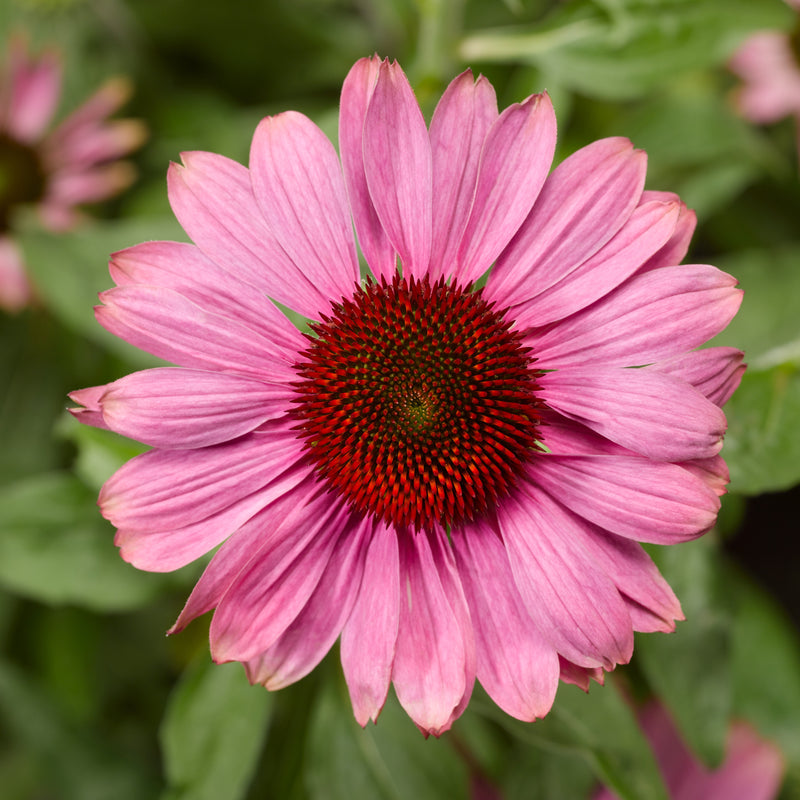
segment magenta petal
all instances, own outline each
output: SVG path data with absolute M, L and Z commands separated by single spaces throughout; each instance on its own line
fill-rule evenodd
M 673 591 L 642 547 L 636 542 L 587 526 L 584 544 L 595 562 L 613 581 L 627 603 L 635 631 L 672 631 L 675 627 L 675 621 L 684 619 L 680 604 Z
M 546 373 L 539 379 L 544 400 L 549 407 L 631 450 L 656 460 L 677 461 L 711 457 L 719 452 L 726 427 L 725 414 L 700 392 L 680 379 L 648 370 L 599 367 L 578 367 Z
M 239 523 L 214 555 L 195 586 L 169 634 L 179 632 L 194 619 L 217 606 L 227 590 L 245 566 L 268 551 L 275 562 L 294 557 L 301 552 L 306 542 L 301 532 L 285 536 L 284 530 L 294 531 L 293 524 L 313 513 L 318 505 L 318 485 L 308 469 L 299 471 L 298 479 L 279 494 L 270 493 L 251 514 Z M 218 518 L 228 515 L 227 511 Z
M 736 289 L 736 279 L 711 266 L 688 265 L 655 270 L 635 276 L 604 299 L 554 326 L 531 334 L 526 341 L 533 347 L 541 368 L 550 369 L 584 365 L 588 363 L 622 366 L 639 366 L 661 360 L 695 348 L 723 330 L 736 313 L 741 303 L 742 292 Z
M 502 306 L 513 306 L 522 297 L 533 296 L 553 285 L 577 266 L 589 258 L 618 232 L 639 202 L 645 178 L 646 158 L 643 152 L 634 150 L 628 139 L 612 138 L 595 142 L 579 150 L 559 165 L 546 181 L 531 212 L 508 247 L 499 258 L 487 284 L 487 296 Z
M 218 265 L 263 292 L 308 317 L 317 318 L 320 310 L 327 308 L 324 280 L 315 281 L 305 270 L 305 265 L 297 266 L 279 243 L 262 215 L 253 193 L 249 170 L 237 162 L 216 154 L 201 152 L 187 152 L 182 154 L 184 166 L 172 164 L 168 172 L 168 191 L 172 209 L 184 229 L 203 252 Z
M 651 201 L 638 206 L 623 227 L 606 245 L 551 286 L 529 298 L 524 299 L 512 312 L 519 327 L 546 325 L 581 310 L 602 298 L 629 277 L 667 241 L 679 217 L 679 206 L 674 201 L 670 203 Z
M 451 82 L 438 103 L 431 122 L 430 131 L 433 172 L 433 246 L 429 273 L 432 279 L 451 274 L 457 265 L 458 250 L 474 198 L 481 153 L 486 134 L 498 116 L 496 97 L 492 85 L 482 76 L 475 81 L 471 70 L 467 70 Z
M 192 244 L 166 241 L 153 241 L 143 243 L 112 254 L 108 269 L 117 286 L 151 286 L 174 290 L 200 307 L 238 323 L 244 323 L 270 340 L 274 348 L 281 350 L 283 359 L 290 364 L 296 360 L 297 352 L 305 347 L 305 341 L 296 327 L 264 295 L 213 262 Z
M 467 532 L 454 528 L 452 535 L 461 579 L 468 602 L 476 641 L 477 677 L 497 705 L 516 718 L 527 721 L 546 716 L 552 705 L 559 681 L 559 660 L 555 649 L 541 634 L 528 613 L 516 588 L 506 552 L 497 534 L 487 525 L 477 525 Z
M 399 65 L 385 61 L 381 65 L 376 84 L 365 116 L 363 149 L 365 171 L 371 198 L 379 219 L 390 241 L 400 257 L 405 275 L 421 278 L 427 270 L 430 262 L 432 231 L 432 171 L 430 142 L 425 122 L 408 80 Z
M 291 431 L 270 430 L 270 433 L 253 433 L 230 442 L 196 450 L 151 450 L 130 460 L 107 481 L 101 490 L 99 502 L 103 515 L 119 529 L 161 531 L 186 526 L 213 516 L 239 500 L 259 491 L 295 464 L 303 449 Z
M 579 666 L 613 668 L 615 664 L 628 662 L 633 648 L 633 631 L 626 605 L 612 581 L 596 563 L 586 542 L 586 530 L 581 521 L 562 508 L 538 488 L 525 485 L 526 495 L 518 500 L 507 499 L 498 510 L 498 519 L 517 588 L 533 621 L 552 646 L 562 655 Z
M 70 392 L 67 397 L 84 408 L 69 408 L 68 410 L 77 420 L 83 424 L 103 429 L 110 429 L 104 419 L 100 405 L 100 401 L 107 387 L 103 385 Z
M 350 513 L 339 504 L 333 504 L 324 496 L 322 501 L 310 502 L 288 517 L 276 531 L 265 531 L 265 541 L 231 582 L 217 606 L 210 628 L 212 656 L 217 663 L 232 661 L 250 661 L 273 645 L 300 613 L 319 583 L 342 532 L 347 529 Z
M 686 256 L 697 222 L 696 213 L 685 205 L 676 194 L 667 192 L 644 191 L 642 197 L 642 202 L 654 201 L 671 203 L 679 201 L 679 217 L 672 235 L 666 244 L 641 267 L 642 271 L 656 269 L 665 266 L 679 265 Z
M 354 517 L 343 531 L 316 588 L 299 614 L 280 637 L 265 651 L 244 665 L 251 683 L 259 683 L 271 690 L 283 688 L 308 674 L 323 658 L 337 639 L 356 599 L 363 573 L 368 539 L 372 526 L 371 521 Z
M 559 655 L 559 679 L 565 683 L 578 686 L 585 692 L 589 691 L 591 681 L 593 680 L 602 686 L 604 683 L 605 673 L 603 669 L 599 667 L 591 668 L 581 667 L 573 663 Z
M 654 462 L 642 457 L 628 456 L 566 456 L 549 455 L 536 458 L 529 467 L 529 478 L 533 484 L 540 486 L 566 507 L 590 521 L 612 532 L 638 541 L 665 544 L 696 538 L 714 524 L 720 503 L 716 494 L 702 479 L 676 464 Z
M 28 55 L 26 44 L 20 39 L 11 40 L 8 51 L 7 64 L 1 65 L 7 73 L 3 78 L 5 96 L 0 98 L 0 129 L 6 130 L 18 141 L 33 144 L 42 137 L 55 112 L 61 92 L 62 74 L 61 62 L 55 53 L 51 51 L 36 57 Z
M 691 352 L 651 365 L 648 369 L 674 376 L 691 384 L 712 402 L 721 407 L 725 404 L 739 385 L 745 370 L 743 362 L 744 353 L 734 348 L 726 347 L 713 347 Z
M 339 122 L 339 146 L 344 177 L 357 235 L 365 258 L 375 277 L 391 279 L 396 270 L 396 257 L 395 252 L 379 220 L 368 189 L 364 165 L 363 144 L 364 120 L 377 78 L 381 62 L 377 55 L 370 58 L 362 58 L 352 67 L 343 84 L 341 95 Z
M 205 310 L 174 290 L 141 286 L 114 288 L 100 294 L 103 305 L 95 308 L 96 317 L 103 327 L 137 347 L 178 365 L 200 369 L 235 371 L 252 377 L 288 381 L 294 377 L 290 366 L 275 350 L 270 339 L 248 326 Z
M 399 621 L 400 605 L 399 558 L 397 532 L 382 523 L 376 523 L 366 560 L 359 593 L 351 612 L 344 625 L 341 638 L 341 660 L 356 720 L 363 728 L 370 719 L 376 720 L 386 700 L 391 679 Z
M 421 730 L 438 736 L 450 727 L 456 710 L 471 693 L 472 685 L 468 680 L 471 659 L 474 676 L 474 646 L 467 608 L 449 545 L 444 533 L 408 532 L 400 539 L 400 607 L 399 626 L 392 677 L 398 700 Z M 453 608 L 453 600 L 456 596 L 460 607 Z M 443 557 L 437 558 L 434 550 L 438 550 Z
M 556 121 L 550 97 L 544 94 L 532 96 L 521 104 L 512 105 L 503 111 L 488 133 L 483 147 L 474 200 L 458 254 L 456 274 L 462 283 L 474 282 L 485 272 L 507 245 L 528 215 L 540 191 L 551 166 L 556 142 Z
M 250 153 L 251 176 L 257 201 L 271 230 L 284 250 L 330 301 L 351 296 L 354 284 L 360 278 L 349 207 L 339 160 L 333 145 L 310 119 L 296 112 L 285 112 L 261 121 L 254 135 Z
M 131 374 L 107 386 L 100 402 L 104 419 L 112 430 L 151 446 L 178 449 L 204 447 L 230 440 L 253 430 L 265 421 L 283 415 L 290 407 L 291 387 L 279 385 L 269 385 L 254 379 L 229 374 L 176 368 L 158 368 Z

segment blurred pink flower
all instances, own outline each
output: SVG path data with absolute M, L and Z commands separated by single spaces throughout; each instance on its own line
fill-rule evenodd
M 797 48 L 796 35 L 777 31 L 760 31 L 750 36 L 737 51 L 729 62 L 730 69 L 744 81 L 734 95 L 735 103 L 742 116 L 751 121 L 760 124 L 771 123 L 790 116 L 800 123 L 800 62 Z M 786 0 L 789 5 L 800 12 L 800 0 Z
M 674 194 L 643 191 L 647 159 L 624 138 L 603 139 L 581 149 L 550 173 L 557 127 L 549 97 L 537 94 L 499 113 L 491 83 L 466 71 L 449 84 L 428 128 L 401 67 L 375 57 L 356 62 L 342 88 L 339 137 L 342 161 L 319 128 L 301 113 L 288 112 L 262 120 L 253 137 L 249 169 L 220 155 L 190 151 L 168 173 L 171 206 L 194 244 L 151 241 L 114 254 L 110 268 L 117 287 L 102 294 L 96 317 L 110 332 L 183 368 L 155 368 L 73 394 L 77 419 L 139 440 L 155 448 L 125 464 L 103 487 L 101 511 L 116 527 L 121 556 L 143 570 L 165 571 L 182 567 L 220 544 L 172 630 L 216 607 L 209 634 L 215 661 L 243 661 L 250 680 L 278 689 L 310 672 L 341 635 L 341 660 L 358 722 L 377 718 L 392 682 L 400 702 L 422 731 L 440 734 L 464 711 L 477 677 L 501 709 L 529 721 L 549 711 L 560 678 L 583 687 L 631 657 L 634 631 L 672 631 L 681 606 L 638 541 L 672 544 L 698 536 L 713 526 L 728 474 L 719 453 L 726 424 L 721 408 L 740 380 L 743 354 L 730 348 L 694 349 L 726 326 L 741 303 L 735 279 L 708 265 L 681 266 L 696 220 Z M 268 297 L 311 319 L 311 334 L 300 334 Z M 352 225 L 374 278 L 361 281 Z M 495 263 L 484 289 L 474 285 Z
M 20 205 L 36 205 L 43 224 L 51 230 L 60 231 L 73 227 L 80 219 L 77 206 L 106 199 L 129 185 L 133 178 L 131 165 L 116 160 L 138 147 L 144 137 L 144 128 L 139 121 L 106 119 L 128 98 L 128 84 L 118 79 L 108 81 L 82 105 L 54 128 L 52 122 L 61 92 L 62 67 L 56 53 L 46 52 L 38 56 L 31 55 L 22 38 L 13 38 L 8 45 L 4 63 L 0 65 L 0 308 L 13 311 L 23 307 L 31 300 L 31 290 L 20 251 L 13 238 L 13 215 Z
M 717 770 L 710 770 L 696 759 L 681 738 L 666 709 L 659 703 L 654 702 L 646 707 L 640 718 L 642 728 L 650 743 L 665 781 L 671 800 L 773 800 L 779 792 L 784 770 L 784 762 L 780 750 L 773 744 L 763 739 L 745 722 L 736 722 L 731 725 L 727 739 L 725 760 Z M 617 795 L 606 788 L 597 793 L 594 800 L 616 800 Z

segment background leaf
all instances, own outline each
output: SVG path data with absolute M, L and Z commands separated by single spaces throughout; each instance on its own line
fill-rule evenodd
M 235 800 L 244 796 L 255 769 L 271 708 L 271 696 L 261 686 L 249 686 L 240 664 L 215 665 L 206 654 L 185 675 L 176 688 L 166 712 L 161 730 L 167 785 L 162 800 L 215 800 L 222 797 Z

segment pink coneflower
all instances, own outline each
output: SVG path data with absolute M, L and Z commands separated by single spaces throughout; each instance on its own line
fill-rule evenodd
M 9 42 L 4 64 L 0 64 L 0 308 L 13 311 L 25 306 L 31 300 L 31 290 L 20 251 L 13 238 L 13 214 L 23 205 L 36 205 L 43 224 L 51 230 L 60 231 L 73 227 L 80 219 L 77 205 L 105 200 L 129 185 L 133 177 L 131 166 L 116 160 L 137 147 L 143 140 L 144 128 L 137 120 L 107 120 L 126 99 L 129 93 L 126 83 L 117 79 L 108 82 L 55 128 L 50 126 L 60 95 L 62 70 L 59 58 L 52 52 L 32 56 L 21 38 Z
M 735 721 L 728 731 L 725 759 L 719 768 L 711 771 L 696 759 L 681 738 L 666 709 L 659 703 L 653 702 L 645 708 L 640 718 L 642 728 L 652 747 L 671 800 L 772 800 L 779 792 L 785 767 L 782 754 L 775 745 L 763 739 L 746 723 Z M 593 800 L 616 800 L 617 795 L 608 789 L 602 789 Z
M 219 155 L 192 151 L 168 171 L 171 207 L 194 243 L 150 242 L 114 254 L 110 265 L 117 287 L 102 294 L 97 318 L 110 332 L 183 367 L 151 369 L 72 394 L 79 420 L 143 441 L 155 448 L 126 464 L 104 485 L 99 502 L 125 559 L 142 569 L 165 572 L 183 566 L 220 544 L 172 630 L 215 607 L 209 636 L 215 661 L 243 661 L 250 680 L 276 689 L 307 675 L 341 636 L 341 658 L 357 721 L 377 718 L 392 683 L 400 702 L 423 732 L 446 731 L 467 705 L 476 676 L 501 708 L 524 720 L 541 717 L 551 708 L 559 677 L 582 686 L 631 657 L 634 631 L 672 630 L 681 606 L 637 541 L 673 543 L 696 537 L 713 526 L 727 474 L 719 453 L 726 421 L 720 407 L 739 382 L 742 354 L 726 347 L 692 351 L 727 325 L 741 301 L 733 278 L 708 265 L 680 266 L 695 220 L 675 195 L 643 191 L 646 156 L 620 137 L 598 141 L 572 155 L 549 175 L 557 130 L 549 97 L 537 94 L 498 113 L 493 86 L 466 70 L 448 86 L 428 128 L 401 67 L 376 58 L 356 62 L 342 88 L 339 139 L 342 158 L 310 119 L 292 111 L 262 120 L 253 138 L 249 169 Z M 272 300 L 311 319 L 309 334 L 296 330 Z M 372 276 L 361 281 L 352 224 Z M 495 264 L 483 289 L 476 283 Z
M 735 103 L 742 116 L 751 121 L 760 124 L 772 123 L 787 117 L 793 117 L 800 126 L 800 20 L 798 20 L 798 29 L 791 34 L 779 31 L 760 31 L 747 38 L 729 62 L 729 68 L 743 80 L 743 84 L 735 94 Z M 800 13 L 800 0 L 786 0 L 791 7 Z

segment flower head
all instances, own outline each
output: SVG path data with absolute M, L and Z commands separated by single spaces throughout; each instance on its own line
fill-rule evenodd
M 99 502 L 125 559 L 144 570 L 174 570 L 219 545 L 172 630 L 212 609 L 211 648 L 215 661 L 243 661 L 250 680 L 278 689 L 309 673 L 340 637 L 342 664 L 358 722 L 377 718 L 392 683 L 402 706 L 424 732 L 441 733 L 465 710 L 476 676 L 501 708 L 524 720 L 544 716 L 552 705 L 559 678 L 583 686 L 631 657 L 634 631 L 669 631 L 681 614 L 679 603 L 638 542 L 670 544 L 698 536 L 713 525 L 728 475 L 719 454 L 726 421 L 720 407 L 740 381 L 742 353 L 728 348 L 694 349 L 728 324 L 741 300 L 733 278 L 708 265 L 681 266 L 695 218 L 673 194 L 644 191 L 645 156 L 622 138 L 604 139 L 580 150 L 550 172 L 557 133 L 550 98 L 538 94 L 499 113 L 491 84 L 466 70 L 446 88 L 428 129 L 401 67 L 375 58 L 357 61 L 342 87 L 339 139 L 342 158 L 311 120 L 293 111 L 262 120 L 253 137 L 249 169 L 222 156 L 193 151 L 168 170 L 171 207 L 194 243 L 150 242 L 114 254 L 110 268 L 117 287 L 102 294 L 96 317 L 108 330 L 181 368 L 155 368 L 72 394 L 77 419 L 142 441 L 154 448 L 125 465 L 104 485 Z M 290 324 L 277 302 L 311 320 L 306 334 Z M 361 278 L 352 225 L 371 274 Z
M 106 199 L 128 186 L 133 177 L 130 165 L 117 160 L 137 147 L 143 139 L 144 129 L 137 120 L 108 121 L 108 117 L 121 106 L 128 96 L 128 85 L 118 79 L 109 81 L 55 128 L 51 125 L 60 95 L 62 65 L 54 52 L 46 52 L 38 56 L 30 55 L 22 39 L 11 39 L 4 63 L 0 65 L 0 307 L 10 310 L 20 309 L 30 301 L 31 290 L 20 251 L 13 239 L 13 215 L 21 205 L 35 205 L 44 225 L 55 232 L 69 229 L 79 221 L 78 205 Z
M 773 800 L 778 794 L 785 766 L 782 754 L 774 744 L 763 739 L 745 722 L 734 722 L 729 728 L 724 762 L 715 770 L 710 770 L 696 759 L 681 738 L 667 711 L 660 703 L 653 702 L 646 706 L 640 716 L 641 727 L 652 747 L 669 793 L 670 800 Z M 616 795 L 608 789 L 602 789 L 593 800 L 616 800 Z

